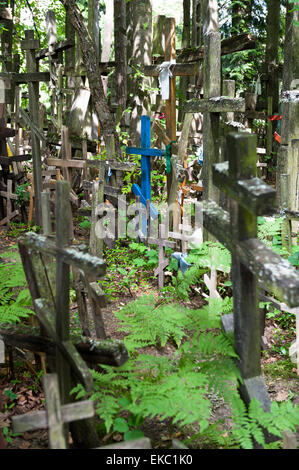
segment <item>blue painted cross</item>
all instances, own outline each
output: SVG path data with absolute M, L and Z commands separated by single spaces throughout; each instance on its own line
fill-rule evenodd
M 140 201 L 145 207 L 147 199 L 151 200 L 151 157 L 161 156 L 165 155 L 165 151 L 158 149 L 154 149 L 150 147 L 151 143 L 151 125 L 149 116 L 141 116 L 141 148 L 131 147 L 126 147 L 127 154 L 141 155 L 141 188 L 136 184 L 132 184 L 132 190 L 136 196 L 140 196 Z M 157 218 L 158 212 L 152 204 L 150 206 L 150 214 L 153 219 Z

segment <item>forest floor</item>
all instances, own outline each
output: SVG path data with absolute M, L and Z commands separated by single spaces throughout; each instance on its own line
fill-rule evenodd
M 16 436 L 11 432 L 11 418 L 16 415 L 44 409 L 44 397 L 41 384 L 41 376 L 40 371 L 36 369 L 33 354 L 26 351 L 25 358 L 15 353 L 15 369 L 13 378 L 9 369 L 0 366 L 0 395 L 4 401 L 0 415 L 0 427 L 4 432 L 7 447 L 11 449 L 43 449 L 48 447 L 47 431 L 39 430 Z M 266 319 L 265 336 L 268 344 L 267 348 L 262 354 L 262 371 L 271 399 L 281 402 L 291 398 L 293 403 L 299 404 L 299 378 L 296 372 L 296 365 L 291 362 L 288 355 L 288 347 L 295 338 L 293 329 L 281 326 L 276 317 Z M 140 284 L 137 279 L 136 286 L 133 292 L 129 289 L 124 287 L 121 274 L 114 274 L 113 288 L 109 297 L 107 308 L 103 310 L 106 332 L 109 338 L 122 339 L 126 333 L 119 331 L 119 322 L 113 313 L 128 303 L 146 293 L 154 292 L 158 297 L 157 280 L 152 278 L 145 285 L 140 277 Z M 163 448 L 169 446 L 173 436 L 182 441 L 195 432 L 194 428 L 183 429 L 175 429 L 170 437 L 170 422 L 166 420 L 162 422 L 157 419 L 146 419 L 141 429 L 151 440 L 154 448 Z M 212 423 L 219 419 L 224 419 L 224 432 L 229 429 L 232 424 L 229 407 L 220 400 L 215 400 L 212 416 Z M 0 230 L 0 255 L 9 248 L 16 246 L 16 239 L 22 231 L 16 228 L 12 231 Z M 176 347 L 168 342 L 163 348 L 149 347 L 145 352 L 156 355 L 165 355 L 171 357 L 175 354 Z M 75 230 L 75 238 L 78 243 L 88 242 L 89 231 L 76 225 Z M 115 432 L 103 436 L 101 445 L 121 441 L 124 437 L 119 433 Z M 195 440 L 190 444 L 189 448 L 211 448 L 211 442 L 199 442 Z M 187 305 L 191 308 L 198 308 L 200 301 L 199 296 L 194 293 Z M 74 301 L 71 305 L 71 312 L 76 312 L 76 304 Z M 9 389 L 13 395 L 9 398 L 4 392 Z M 72 326 L 76 328 L 75 318 L 72 314 Z M 299 443 L 299 431 L 297 437 Z

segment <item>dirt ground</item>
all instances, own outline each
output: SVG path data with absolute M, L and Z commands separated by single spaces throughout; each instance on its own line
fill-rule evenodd
M 47 431 L 39 430 L 31 432 L 26 432 L 19 436 L 12 435 L 11 427 L 11 418 L 17 415 L 44 409 L 44 397 L 40 380 L 35 369 L 33 353 L 27 352 L 23 353 L 16 351 L 14 357 L 16 361 L 14 378 L 11 374 L 11 370 L 0 366 L 0 396 L 1 400 L 0 427 L 6 432 L 5 445 L 10 449 L 43 449 L 48 448 L 48 442 Z M 275 349 L 277 331 L 279 327 L 272 318 L 266 321 L 265 335 L 268 346 L 261 359 L 263 374 L 271 399 L 281 401 L 291 398 L 293 402 L 299 404 L 299 378 L 296 373 L 296 365 L 291 363 L 289 359 L 285 360 L 287 368 L 281 365 L 281 356 Z M 111 301 L 103 311 L 107 337 L 122 339 L 125 333 L 118 331 L 118 321 L 113 313 L 134 299 L 127 293 L 120 292 L 116 302 Z M 156 419 L 146 419 L 142 429 L 145 435 L 151 439 L 154 448 L 161 448 L 169 446 L 171 438 L 169 434 L 170 424 L 168 420 L 161 422 Z M 231 423 L 229 407 L 219 399 L 215 399 L 212 415 L 212 423 L 221 418 L 225 418 L 225 428 L 229 429 Z M 2 253 L 16 244 L 16 238 L 0 229 L 0 264 Z M 148 348 L 147 353 L 161 355 L 173 356 L 176 348 L 171 344 L 167 343 L 165 347 L 158 349 L 154 347 Z M 7 407 L 4 392 L 8 387 L 18 396 L 12 409 Z M 103 437 L 102 445 L 122 440 L 122 435 L 117 433 Z M 182 440 L 188 437 L 188 433 L 174 429 L 174 437 Z M 76 237 L 79 242 L 86 241 L 86 232 L 76 229 Z M 288 332 L 281 330 L 286 342 L 289 340 Z M 75 310 L 76 304 L 71 304 L 71 310 Z M 145 294 L 144 290 L 140 288 L 140 293 Z M 299 431 L 296 438 L 299 444 Z M 153 283 L 153 288 L 157 290 L 157 286 Z M 190 447 L 195 446 L 199 443 L 194 443 Z M 194 303 L 199 302 L 195 298 Z M 135 292 L 136 298 L 139 293 Z

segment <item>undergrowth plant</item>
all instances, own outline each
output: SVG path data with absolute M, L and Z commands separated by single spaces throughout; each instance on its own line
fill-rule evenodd
M 0 323 L 15 323 L 21 321 L 22 318 L 27 317 L 33 313 L 29 308 L 32 304 L 30 293 L 28 289 L 24 270 L 18 254 L 14 251 L 10 251 L 2 254 L 2 259 L 7 258 L 7 262 L 0 264 Z
M 143 434 L 140 427 L 146 418 L 155 418 L 161 421 L 170 419 L 172 424 L 183 429 L 186 426 L 195 425 L 199 426 L 201 435 L 213 435 L 213 441 L 218 441 L 222 447 L 232 447 L 253 448 L 253 438 L 264 447 L 270 446 L 264 442 L 263 427 L 280 438 L 284 429 L 294 430 L 299 421 L 299 408 L 288 402 L 281 405 L 274 404 L 270 413 L 265 413 L 254 400 L 247 411 L 237 392 L 237 383 L 242 381 L 235 360 L 237 356 L 231 341 L 220 329 L 220 314 L 232 311 L 232 299 L 210 299 L 209 304 L 200 309 L 194 310 L 183 308 L 178 304 L 164 304 L 154 300 L 153 296 L 143 296 L 116 314 L 121 321 L 121 329 L 128 333 L 124 340 L 131 354 L 129 361 L 121 367 L 101 366 L 104 372 L 92 371 L 94 382 L 94 390 L 90 398 L 96 402 L 97 413 L 104 423 L 107 433 L 114 431 L 123 432 L 125 438 Z M 219 423 L 211 425 L 212 397 L 217 395 L 232 407 L 233 426 L 225 438 Z M 178 347 L 173 357 L 160 356 L 143 353 L 142 346 L 165 344 L 170 337 L 174 339 Z M 72 390 L 78 399 L 87 395 L 83 387 L 79 385 Z M 270 445 L 280 446 L 279 442 Z

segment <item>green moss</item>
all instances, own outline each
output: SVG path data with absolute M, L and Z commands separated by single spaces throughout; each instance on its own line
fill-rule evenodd
M 288 359 L 286 360 L 282 359 L 270 364 L 266 364 L 263 368 L 263 372 L 267 375 L 271 376 L 273 378 L 288 379 L 293 378 L 297 378 L 297 374 L 292 370 L 295 368 L 295 364 L 294 364 Z

